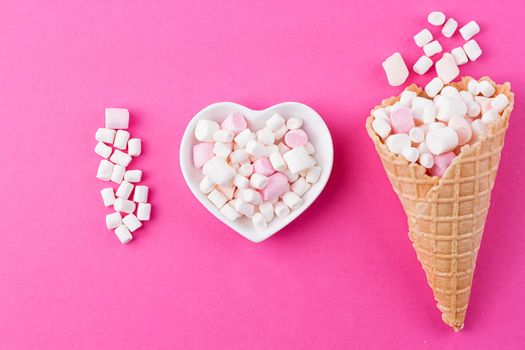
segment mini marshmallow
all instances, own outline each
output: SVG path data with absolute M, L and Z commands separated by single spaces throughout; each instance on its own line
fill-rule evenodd
M 240 174 L 236 174 L 234 177 L 234 185 L 240 189 L 245 189 L 249 186 L 250 182 L 250 180 L 246 177 Z
M 460 116 L 454 116 L 449 120 L 448 125 L 451 129 L 455 130 L 458 136 L 458 145 L 461 146 L 469 142 L 472 136 L 472 130 L 469 123 L 464 117 Z
M 458 22 L 452 18 L 449 18 L 442 29 L 442 34 L 447 38 L 451 38 L 455 32 L 458 26 Z
M 100 191 L 103 202 L 105 207 L 108 207 L 114 204 L 115 198 L 113 188 L 109 187 L 110 188 L 105 188 Z
M 257 191 L 250 189 L 245 189 L 247 190 L 243 190 L 241 195 L 243 200 L 249 203 L 257 205 L 262 203 L 263 201 L 262 195 Z
M 423 97 L 414 97 L 412 100 L 412 104 L 411 111 L 412 113 L 414 118 L 419 121 L 423 121 L 423 116 L 425 109 L 429 108 L 430 107 L 434 108 L 434 104 L 433 101 Z
M 468 62 L 468 58 L 463 48 L 462 47 L 458 47 L 451 50 L 451 53 L 454 58 L 456 63 L 458 66 L 461 65 L 465 64 Z
M 113 153 L 110 158 L 111 161 L 124 167 L 127 167 L 131 161 L 132 160 L 131 156 L 126 153 L 122 152 L 123 151 L 116 149 Z
M 285 144 L 292 149 L 295 148 L 305 146 L 308 141 L 308 137 L 304 130 L 300 129 L 294 129 L 296 130 L 291 130 L 286 133 L 284 137 Z
M 129 111 L 124 108 L 105 108 L 105 124 L 106 128 L 113 129 L 127 129 L 129 126 Z
M 491 105 L 498 113 L 500 113 L 508 106 L 510 102 L 507 96 L 503 94 L 499 94 L 492 100 Z
M 234 140 L 240 147 L 244 147 L 247 145 L 248 141 L 253 140 L 255 139 L 255 135 L 248 129 L 244 129 L 244 130 L 237 134 Z
M 116 131 L 112 129 L 104 128 L 100 128 L 96 131 L 95 138 L 97 141 L 106 143 L 113 144 L 114 139 L 116 134 Z
M 134 214 L 130 213 L 122 219 L 122 223 L 127 227 L 130 232 L 134 232 L 135 231 L 142 226 L 142 223 L 141 222 Z
M 441 155 L 434 157 L 434 163 L 433 168 L 429 169 L 429 173 L 434 176 L 438 176 L 440 177 L 444 175 L 449 166 L 452 162 L 456 155 L 452 152 L 448 152 Z
M 446 126 L 444 123 L 440 122 L 433 122 L 428 125 L 427 130 L 428 131 L 437 130 L 435 129 L 441 128 Z
M 212 191 L 215 187 L 216 186 L 215 184 L 209 177 L 205 176 L 204 177 L 199 184 L 199 188 L 202 193 L 207 194 Z
M 281 140 L 284 136 L 288 130 L 288 127 L 285 125 L 283 125 L 283 126 L 274 132 L 275 140 Z
M 252 204 L 242 199 L 236 199 L 234 205 L 235 210 L 239 213 L 248 217 L 252 217 L 254 214 L 255 210 L 255 206 Z
M 495 109 L 491 109 L 482 115 L 481 120 L 484 124 L 489 124 L 499 119 L 500 117 L 499 113 Z
M 477 42 L 473 39 L 463 44 L 463 48 L 466 54 L 471 61 L 475 61 L 481 56 L 482 52 L 481 48 L 480 47 Z
M 252 221 L 255 228 L 259 230 L 263 230 L 263 229 L 267 228 L 268 224 L 266 221 L 265 217 L 260 213 L 255 213 L 252 218 Z
M 458 89 L 452 86 L 446 86 L 441 90 L 440 95 L 442 96 L 446 96 L 451 98 L 462 99 Z
M 217 156 L 207 162 L 203 167 L 203 171 L 204 175 L 210 178 L 213 183 L 223 186 L 228 186 L 231 182 L 236 172 L 233 168 L 229 166 L 224 158 Z
M 445 18 L 446 18 L 444 13 L 439 11 L 433 11 L 428 15 L 427 19 L 429 23 L 435 26 L 439 26 L 443 24 L 445 22 Z
M 259 205 L 259 209 L 260 213 L 264 216 L 265 220 L 268 222 L 272 220 L 274 216 L 274 207 L 272 203 L 268 201 L 266 201 Z
M 115 163 L 111 176 L 111 181 L 115 183 L 119 184 L 123 181 L 126 169 L 126 168 L 120 165 L 116 164 Z
M 265 125 L 269 128 L 270 131 L 275 131 L 282 127 L 285 123 L 285 118 L 279 113 L 275 113 L 266 121 Z
M 460 91 L 459 93 L 462 100 L 466 103 L 468 108 L 468 103 L 473 102 L 474 102 L 474 96 L 468 91 Z
M 426 56 L 429 57 L 430 57 L 438 53 L 442 52 L 442 47 L 439 41 L 435 40 L 423 46 L 423 50 Z
M 433 97 L 437 95 L 441 90 L 444 86 L 443 82 L 439 77 L 435 77 L 426 85 L 424 90 L 428 96 Z
M 275 152 L 271 154 L 270 154 L 269 158 L 272 168 L 276 170 L 277 171 L 284 171 L 287 167 L 283 157 L 282 154 L 278 153 L 279 152 Z
M 432 102 L 432 105 L 425 109 L 423 115 L 422 121 L 426 124 L 429 124 L 434 122 L 437 114 L 437 111 L 435 106 Z
M 221 142 L 228 143 L 232 142 L 234 137 L 234 133 L 233 131 L 225 130 L 217 130 L 213 135 L 213 140 L 217 142 Z
M 473 135 L 471 142 L 476 142 L 481 136 L 486 134 L 488 132 L 488 128 L 487 127 L 480 119 L 475 119 L 471 124 Z
M 133 191 L 134 185 L 126 181 L 122 181 L 116 192 L 116 196 L 120 198 L 127 199 L 128 199 L 132 191 Z
M 480 81 L 477 86 L 477 90 L 479 94 L 480 93 L 485 97 L 490 97 L 494 95 L 495 91 L 496 91 L 494 86 L 488 81 L 484 80 L 485 81 Z
M 108 230 L 112 230 L 118 227 L 122 224 L 122 217 L 120 213 L 118 212 L 113 212 L 115 213 L 107 214 L 106 217 L 106 226 Z
M 104 143 L 99 141 L 95 147 L 94 152 L 95 150 L 95 153 L 104 158 L 108 158 L 111 154 L 112 152 L 112 148 Z
M 274 211 L 276 215 L 277 216 L 281 218 L 289 215 L 290 211 L 289 207 L 285 204 L 282 202 L 277 202 L 274 207 Z
M 254 168 L 254 172 L 260 174 L 267 176 L 271 175 L 271 174 L 275 173 L 275 171 L 271 164 L 270 160 L 267 158 L 258 158 L 253 164 Z
M 129 230 L 126 226 L 122 225 L 118 227 L 117 227 L 114 232 L 119 240 L 122 244 L 126 244 L 130 242 L 133 238 Z
M 385 119 L 383 120 L 388 121 L 390 120 L 388 114 L 385 109 L 386 108 L 379 108 L 372 111 L 372 115 L 373 115 L 375 119 Z
M 441 96 L 435 103 L 437 111 L 437 115 L 436 118 L 441 121 L 448 122 L 452 117 L 457 116 L 463 117 L 467 112 L 467 106 L 463 100 L 459 98 L 453 98 L 446 96 Z
M 130 133 L 128 131 L 124 130 L 117 130 L 113 145 L 114 145 L 114 147 L 118 149 L 125 150 L 127 146 L 128 141 L 130 137 Z
M 434 164 L 434 159 L 432 155 L 428 153 L 422 153 L 424 154 L 420 154 L 419 160 L 419 164 L 425 168 L 428 169 L 432 168 Z
M 237 163 L 241 163 L 247 160 L 249 156 L 245 149 L 238 149 L 230 153 L 229 158 L 230 156 L 230 161 L 235 164 Z
M 299 129 L 302 127 L 303 123 L 303 119 L 296 117 L 292 117 L 287 120 L 286 125 L 289 130 L 294 130 Z
M 470 93 L 474 95 L 474 96 L 478 94 L 477 87 L 478 83 L 479 82 L 474 79 L 471 79 L 468 83 L 467 88 Z
M 459 69 L 457 65 L 453 55 L 449 53 L 445 53 L 440 60 L 436 61 L 436 71 L 439 78 L 446 84 L 450 82 L 456 78 L 459 74 Z
M 225 195 L 228 200 L 230 200 L 234 198 L 234 193 L 236 189 L 234 186 L 225 187 L 221 186 L 217 186 L 217 190 L 218 190 Z
M 148 221 L 150 220 L 151 212 L 151 204 L 149 203 L 138 203 L 137 214 L 137 219 L 141 221 Z
M 261 191 L 262 196 L 265 201 L 272 201 L 277 199 L 283 194 L 289 190 L 289 184 L 288 179 L 285 174 L 280 173 L 276 173 L 268 177 L 268 182 L 266 186 Z
M 309 182 L 308 183 L 304 177 L 301 177 L 291 185 L 291 190 L 297 194 L 298 196 L 302 196 L 305 193 L 311 188 L 311 184 Z
M 415 35 L 414 34 L 413 38 L 417 46 L 422 47 L 432 41 L 433 37 L 431 32 L 427 29 L 423 29 Z
M 278 143 L 280 144 L 277 144 L 278 149 L 281 154 L 283 154 L 289 151 L 291 149 L 282 142 Z
M 134 192 L 133 201 L 139 203 L 147 203 L 149 190 L 148 186 L 142 185 L 137 185 Z
M 253 165 L 248 163 L 240 166 L 238 170 L 238 173 L 246 177 L 248 177 L 252 175 L 253 171 Z
M 215 142 L 214 146 L 213 151 L 215 155 L 226 159 L 231 152 L 232 150 L 232 144 L 230 143 Z
M 142 170 L 127 170 L 124 175 L 124 179 L 129 182 L 132 183 L 136 183 L 141 181 L 142 177 Z
M 199 143 L 193 146 L 193 159 L 194 165 L 196 168 L 200 168 L 208 161 L 215 156 L 213 151 L 214 147 L 214 143 Z
M 424 141 L 425 137 L 425 133 L 422 128 L 416 127 L 414 127 L 410 129 L 408 133 L 410 141 L 411 141 L 414 143 L 418 144 Z
M 403 84 L 406 80 L 409 74 L 408 69 L 400 53 L 396 52 L 391 56 L 386 59 L 382 64 L 384 70 L 386 74 L 388 82 L 391 86 L 399 86 Z
M 105 159 L 102 159 L 99 164 L 96 177 L 101 180 L 105 181 L 109 181 L 111 177 L 111 174 L 113 170 L 114 164 L 109 161 Z
M 128 140 L 128 154 L 133 157 L 136 157 L 141 155 L 141 139 L 139 138 L 132 138 Z
M 480 28 L 478 24 L 474 21 L 471 21 L 465 25 L 461 28 L 460 29 L 460 33 L 464 40 L 468 40 L 472 38 L 472 37 L 480 32 Z
M 389 123 L 383 119 L 377 119 L 377 118 L 373 120 L 372 125 L 373 130 L 383 139 L 384 139 L 389 135 L 391 131 L 391 127 Z
M 136 204 L 132 201 L 122 198 L 116 198 L 114 203 L 114 207 L 115 211 L 117 211 L 127 213 L 132 213 L 134 212 L 136 208 Z
M 253 188 L 257 189 L 261 189 L 265 188 L 268 184 L 269 180 L 268 177 L 262 174 L 256 173 L 254 173 L 250 178 L 250 184 Z
M 408 108 L 404 107 L 405 108 L 399 108 L 393 111 L 390 115 L 392 131 L 395 133 L 408 133 L 409 130 L 415 126 L 413 117 L 411 112 Z
M 275 136 L 271 129 L 269 128 L 263 128 L 256 133 L 256 138 L 258 142 L 262 144 L 267 146 L 269 145 L 273 145 L 275 141 Z
M 216 189 L 214 189 L 209 193 L 207 197 L 216 207 L 220 209 L 228 200 L 226 196 L 225 197 L 223 193 Z
M 481 107 L 479 103 L 474 101 L 467 104 L 467 115 L 470 117 L 477 117 L 481 112 Z
M 311 155 L 315 153 L 315 148 L 312 143 L 308 142 L 304 146 L 306 150 L 309 155 Z
M 221 214 L 225 216 L 228 220 L 233 221 L 237 220 L 240 216 L 240 214 L 229 204 L 224 204 L 224 205 L 219 211 Z
M 420 75 L 421 75 L 425 74 L 432 66 L 433 65 L 433 61 L 428 57 L 424 55 L 423 54 L 416 62 L 413 66 L 413 71 Z
M 406 134 L 394 134 L 389 136 L 386 140 L 386 144 L 389 151 L 394 153 L 397 154 L 401 154 L 404 148 L 410 147 L 411 143 L 408 135 Z
M 309 156 L 304 147 L 297 147 L 283 154 L 284 159 L 290 172 L 295 173 L 305 170 L 315 165 L 315 160 L 310 156 Z
M 408 161 L 412 163 L 416 162 L 418 160 L 419 156 L 419 152 L 417 148 L 413 147 L 406 147 L 402 152 L 402 156 Z
M 411 108 L 412 102 L 412 101 L 417 95 L 417 93 L 413 91 L 407 90 L 405 90 L 401 93 L 399 103 L 403 105 L 408 108 Z
M 253 140 L 249 140 L 246 145 L 246 152 L 250 155 L 256 158 L 260 158 L 266 156 L 267 154 L 265 146 L 257 141 Z
M 288 169 L 284 170 L 286 171 L 280 172 L 287 177 L 288 181 L 288 182 L 292 183 L 296 181 L 300 175 L 297 173 L 293 173 Z
M 322 170 L 322 168 L 318 166 L 313 166 L 315 167 L 310 168 L 307 173 L 306 176 L 306 180 L 307 182 L 312 184 L 315 183 L 319 180 Z
M 291 209 L 294 210 L 300 207 L 303 202 L 303 201 L 300 196 L 293 192 L 288 192 L 284 194 L 282 198 L 284 203 Z
M 429 131 L 426 136 L 426 140 L 427 145 L 431 152 L 435 155 L 439 155 L 453 150 L 457 147 L 459 142 L 457 133 L 450 127 L 445 126 L 440 128 Z
M 239 133 L 247 128 L 247 123 L 243 115 L 237 112 L 233 112 L 235 113 L 230 114 L 221 124 L 222 129 L 226 130 L 231 131 L 235 134 Z
M 214 133 L 220 129 L 220 128 L 219 124 L 213 121 L 204 119 L 202 119 L 197 122 L 194 133 L 197 140 L 207 142 L 212 142 Z
M 423 154 L 427 153 L 431 153 L 425 141 L 424 141 L 420 143 L 417 148 L 420 155 Z

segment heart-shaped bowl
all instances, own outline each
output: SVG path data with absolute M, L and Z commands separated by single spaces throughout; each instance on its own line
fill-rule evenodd
M 241 105 L 230 102 L 220 102 L 208 106 L 195 115 L 188 125 L 181 141 L 180 152 L 180 164 L 183 175 L 191 191 L 204 207 L 208 209 L 213 215 L 244 237 L 253 242 L 261 242 L 273 235 L 283 228 L 304 212 L 315 200 L 323 190 L 330 176 L 333 163 L 333 145 L 330 133 L 325 123 L 318 113 L 311 108 L 303 104 L 294 102 L 287 102 L 275 105 L 263 110 L 253 110 Z M 277 112 L 281 113 L 286 119 L 293 117 L 299 117 L 303 119 L 303 127 L 315 149 L 313 156 L 322 170 L 319 180 L 302 197 L 304 202 L 298 209 L 292 210 L 288 216 L 280 218 L 276 216 L 268 224 L 267 228 L 258 231 L 253 225 L 251 219 L 243 216 L 235 221 L 231 221 L 224 217 L 199 189 L 199 184 L 204 176 L 201 169 L 194 168 L 192 147 L 199 142 L 194 136 L 194 132 L 197 122 L 202 119 L 214 120 L 220 124 L 231 112 L 238 112 L 244 115 L 248 123 L 248 127 L 254 131 L 264 127 L 267 119 Z

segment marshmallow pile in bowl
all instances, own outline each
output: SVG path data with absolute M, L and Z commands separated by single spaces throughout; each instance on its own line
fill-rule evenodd
M 407 89 L 401 94 L 398 102 L 391 106 L 384 108 L 378 108 L 372 111 L 373 120 L 372 127 L 384 142 L 390 151 L 405 158 L 409 163 L 418 163 L 426 169 L 429 175 L 441 177 L 464 145 L 470 145 L 476 142 L 480 136 L 487 133 L 487 126 L 501 118 L 501 113 L 510 102 L 504 94 L 495 94 L 495 88 L 490 81 L 470 79 L 467 90 L 460 91 L 453 86 L 448 85 L 437 91 L 432 98 L 425 88 L 425 96 L 420 96 L 414 91 Z

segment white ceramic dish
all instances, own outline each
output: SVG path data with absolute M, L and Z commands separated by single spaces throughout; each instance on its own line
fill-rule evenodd
M 328 180 L 331 172 L 333 161 L 333 146 L 330 133 L 325 123 L 318 113 L 304 104 L 293 102 L 288 102 L 275 105 L 263 110 L 252 110 L 239 104 L 228 102 L 223 102 L 210 105 L 199 112 L 189 123 L 182 138 L 180 149 L 180 164 L 183 175 L 191 191 L 204 207 L 208 209 L 213 215 L 244 237 L 253 242 L 258 243 L 272 236 L 291 222 L 301 214 L 312 204 L 322 191 Z M 199 189 L 199 183 L 203 177 L 202 170 L 194 167 L 193 162 L 192 147 L 198 142 L 194 135 L 194 130 L 198 120 L 203 119 L 213 120 L 220 123 L 231 113 L 236 111 L 241 113 L 247 118 L 248 127 L 253 130 L 261 128 L 265 125 L 265 121 L 275 112 L 279 112 L 287 119 L 295 116 L 304 119 L 303 129 L 307 132 L 310 141 L 316 149 L 314 156 L 318 163 L 323 169 L 319 181 L 312 186 L 310 190 L 303 195 L 303 204 L 297 209 L 292 211 L 288 216 L 283 218 L 275 217 L 263 231 L 255 229 L 250 219 L 243 217 L 233 222 L 226 219 Z

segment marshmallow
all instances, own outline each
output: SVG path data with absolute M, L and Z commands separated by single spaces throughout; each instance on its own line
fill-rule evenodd
M 458 22 L 452 18 L 449 18 L 442 29 L 442 34 L 447 38 L 451 38 L 455 32 L 458 26 Z
M 106 217 L 106 226 L 109 231 L 118 227 L 122 224 L 122 217 L 120 213 L 118 212 L 113 212 L 115 213 L 107 214 Z
M 322 168 L 318 166 L 313 166 L 315 167 L 310 168 L 307 173 L 306 176 L 306 181 L 313 184 L 314 183 L 315 183 L 319 180 L 322 170 Z
M 226 159 L 231 152 L 232 150 L 232 145 L 233 144 L 229 143 L 216 142 L 214 145 L 213 151 L 215 155 Z
M 271 131 L 275 131 L 281 128 L 286 122 L 283 116 L 279 113 L 275 113 L 268 119 L 267 119 L 265 124 L 269 129 Z
M 199 188 L 202 193 L 207 194 L 210 192 L 215 188 L 215 184 L 209 177 L 205 176 L 201 181 L 199 184 Z
M 284 159 L 290 172 L 294 173 L 294 174 L 307 169 L 315 165 L 315 160 L 309 155 L 304 147 L 297 147 L 283 154 Z
M 257 141 L 262 144 L 267 146 L 269 145 L 273 145 L 275 141 L 275 136 L 271 129 L 269 128 L 264 128 L 260 130 L 256 133 L 256 135 Z
M 474 102 L 474 96 L 468 91 L 460 91 L 459 93 L 462 100 L 466 103 L 467 103 L 467 109 L 468 107 L 468 103 L 473 102 Z
M 289 215 L 290 211 L 289 207 L 285 204 L 282 202 L 277 202 L 274 207 L 274 211 L 276 215 L 277 216 L 281 218 L 286 216 Z
M 429 57 L 430 57 L 438 53 L 442 52 L 442 47 L 440 43 L 436 40 L 433 41 L 423 46 L 423 50 L 426 56 Z
M 430 175 L 435 176 L 439 176 L 439 177 L 443 176 L 451 163 L 456 156 L 453 152 L 448 152 L 434 157 L 434 163 L 433 167 L 429 169 L 429 171 Z
M 278 149 L 281 154 L 283 154 L 289 151 L 291 149 L 282 142 L 278 143 L 280 144 L 277 144 Z
M 453 55 L 449 53 L 444 53 L 441 59 L 436 62 L 436 71 L 439 78 L 446 84 L 450 82 L 456 78 L 459 74 L 459 69 L 457 65 Z
M 127 129 L 129 126 L 129 111 L 124 108 L 105 108 L 105 124 L 106 128 L 113 129 Z
M 240 174 L 236 174 L 234 177 L 234 185 L 240 189 L 245 189 L 249 186 L 250 182 L 250 180 L 246 177 Z
M 117 211 L 127 213 L 132 213 L 134 212 L 136 208 L 136 204 L 132 201 L 122 198 L 116 198 L 114 203 L 114 207 L 115 211 Z
M 419 160 L 419 164 L 425 168 L 428 169 L 432 168 L 434 164 L 434 159 L 432 155 L 428 153 L 422 153 L 424 154 L 420 154 Z
M 294 173 L 293 173 L 288 169 L 284 170 L 286 171 L 280 172 L 284 175 L 285 175 L 288 180 L 288 182 L 292 183 L 294 182 L 298 179 L 299 175 L 300 174 Z
M 238 170 L 239 174 L 244 175 L 242 176 L 248 177 L 252 175 L 253 171 L 253 165 L 248 163 L 240 166 Z
M 429 154 L 431 153 L 425 141 L 424 141 L 420 143 L 417 148 L 420 155 L 423 154 L 427 153 Z
M 217 156 L 207 162 L 203 167 L 203 171 L 204 175 L 210 178 L 213 183 L 223 186 L 226 186 L 230 184 L 236 172 L 234 169 L 229 166 L 224 158 Z
M 498 113 L 500 113 L 508 106 L 510 102 L 507 96 L 503 94 L 499 94 L 492 100 L 491 105 Z
M 257 189 L 261 189 L 265 188 L 268 184 L 269 180 L 268 177 L 262 174 L 258 173 L 254 173 L 250 178 L 250 184 L 253 188 Z
M 122 181 L 116 192 L 116 196 L 120 198 L 127 199 L 128 199 L 132 191 L 133 191 L 134 185 L 126 181 Z
M 408 161 L 412 163 L 416 162 L 418 160 L 419 156 L 419 152 L 417 148 L 413 147 L 406 147 L 402 152 L 402 156 Z
M 131 161 L 132 160 L 131 156 L 117 149 L 113 153 L 110 158 L 111 161 L 124 167 L 127 167 Z
M 255 210 L 255 206 L 252 204 L 243 200 L 244 199 L 236 199 L 234 205 L 235 210 L 239 213 L 248 217 L 252 217 L 254 214 Z
M 470 93 L 474 95 L 477 95 L 478 93 L 477 89 L 478 81 L 474 80 L 476 79 L 471 79 L 468 83 L 467 88 Z
M 103 201 L 105 207 L 108 207 L 114 204 L 115 198 L 113 188 L 109 187 L 110 188 L 105 188 L 100 191 Z
M 233 221 L 237 220 L 240 216 L 240 214 L 229 204 L 224 204 L 222 208 L 219 211 L 221 214 L 225 216 L 228 220 Z
M 219 124 L 213 121 L 204 119 L 202 119 L 197 122 L 194 133 L 197 140 L 205 142 L 209 142 L 213 141 L 213 137 L 214 133 L 220 129 Z
M 237 112 L 234 112 L 229 115 L 221 124 L 222 129 L 226 130 L 231 131 L 235 134 L 239 133 L 247 128 L 247 123 L 243 115 Z
M 303 124 L 303 120 L 301 118 L 295 117 L 291 117 L 293 118 L 288 119 L 286 123 L 287 128 L 290 130 L 295 130 L 301 128 Z
M 272 168 L 276 170 L 277 171 L 283 171 L 287 168 L 283 157 L 282 154 L 281 154 L 277 152 L 273 152 L 275 153 L 270 154 L 269 158 Z
M 391 56 L 386 59 L 382 64 L 384 70 L 386 74 L 388 82 L 391 86 L 399 86 L 403 84 L 406 80 L 408 76 L 409 72 L 405 63 L 400 53 L 396 52 Z
M 296 130 L 291 130 L 286 133 L 284 137 L 285 144 L 292 149 L 295 148 L 303 146 L 308 142 L 308 137 L 306 133 L 301 129 L 294 129 Z
M 234 136 L 234 132 L 233 131 L 225 130 L 217 130 L 213 135 L 213 140 L 217 142 L 229 143 L 233 141 Z
M 446 86 L 441 90 L 440 95 L 442 96 L 446 96 L 451 98 L 462 99 L 462 98 L 457 88 L 456 88 L 452 86 Z
M 423 29 L 415 35 L 414 34 L 413 38 L 417 46 L 422 47 L 432 41 L 433 37 L 431 32 L 427 29 Z
M 288 192 L 284 194 L 282 198 L 284 203 L 291 209 L 294 210 L 300 207 L 303 202 L 303 201 L 300 196 L 293 192 Z
M 102 159 L 99 164 L 96 177 L 101 180 L 105 181 L 109 181 L 111 177 L 111 174 L 113 170 L 114 164 L 109 161 L 105 159 Z
M 372 111 L 372 115 L 373 115 L 375 119 L 385 119 L 383 120 L 388 121 L 390 120 L 388 114 L 385 109 L 386 108 L 379 108 Z
M 232 200 L 234 198 L 234 194 L 236 189 L 232 184 L 232 186 L 226 187 L 221 186 L 217 186 L 217 190 L 218 190 L 223 194 L 225 195 L 228 200 Z
M 488 128 L 487 127 L 480 119 L 475 119 L 471 124 L 472 131 L 473 135 L 471 141 L 471 143 L 476 142 L 481 136 L 486 134 L 488 132 Z
M 249 140 L 253 140 L 255 139 L 255 135 L 248 129 L 244 129 L 244 130 L 240 132 L 235 136 L 234 141 L 241 147 L 245 147 L 247 144 Z
M 137 185 L 134 192 L 133 201 L 137 203 L 147 203 L 148 199 L 148 194 L 149 190 L 148 186 L 142 185 Z
M 429 97 L 433 97 L 437 95 L 441 90 L 444 86 L 443 82 L 439 77 L 435 77 L 426 85 L 424 90 Z
M 449 151 L 453 150 L 457 147 L 459 142 L 457 133 L 450 127 L 445 126 L 440 128 L 429 131 L 426 136 L 426 141 L 427 145 L 431 152 L 435 155 L 440 155 Z
M 246 152 L 250 155 L 256 158 L 260 158 L 266 156 L 267 154 L 265 146 L 257 141 L 253 140 L 249 140 L 246 145 Z
M 99 128 L 96 132 L 95 137 L 96 140 L 100 142 L 108 143 L 113 144 L 114 139 L 116 134 L 116 131 L 112 129 L 103 128 Z
M 386 140 L 386 144 L 389 151 L 394 153 L 397 154 L 401 154 L 403 150 L 411 145 L 409 137 L 407 134 L 394 134 L 389 136 Z
M 254 172 L 257 173 L 267 176 L 271 175 L 271 174 L 275 173 L 275 171 L 271 164 L 270 160 L 267 158 L 258 158 L 253 164 L 254 168 Z
M 377 118 L 373 120 L 372 125 L 373 130 L 383 139 L 387 137 L 390 133 L 391 131 L 391 127 L 389 123 L 386 120 L 382 119 L 377 119 Z
M 473 39 L 463 44 L 463 48 L 466 54 L 471 61 L 475 61 L 481 56 L 482 52 L 481 48 L 480 47 L 477 42 Z
M 469 102 L 467 105 L 467 115 L 470 117 L 477 117 L 481 112 L 481 107 L 479 103 L 474 101 L 473 102 Z
M 480 81 L 477 86 L 477 90 L 479 94 L 480 93 L 485 97 L 490 97 L 494 95 L 495 91 L 495 87 L 488 81 L 484 80 L 485 81 Z
M 307 142 L 304 147 L 305 147 L 306 150 L 309 155 L 311 155 L 315 153 L 315 147 L 309 142 Z
M 464 40 L 468 40 L 472 38 L 472 37 L 480 32 L 480 28 L 478 24 L 474 21 L 471 21 L 465 25 L 461 28 L 460 29 L 460 33 Z
M 267 222 L 271 221 L 274 217 L 274 207 L 272 203 L 268 201 L 266 201 L 259 205 L 259 210 L 260 212 L 264 217 Z
M 392 112 L 390 116 L 392 129 L 393 133 L 408 133 L 409 130 L 415 126 L 413 117 L 411 112 L 409 108 L 403 107 L 405 108 L 399 108 Z
M 95 147 L 95 153 L 104 158 L 108 158 L 111 155 L 112 149 L 110 146 L 108 146 L 102 142 L 99 141 Z
M 263 198 L 261 194 L 257 191 L 250 189 L 247 189 L 243 190 L 241 195 L 243 200 L 249 203 L 256 205 L 260 204 L 263 202 Z
M 216 207 L 220 209 L 228 200 L 226 196 L 221 192 L 217 189 L 213 189 L 208 195 L 207 197 Z
M 449 120 L 448 125 L 451 128 L 457 133 L 458 139 L 458 145 L 463 145 L 469 142 L 472 136 L 472 130 L 470 125 L 464 117 L 460 116 L 454 116 Z
M 283 194 L 289 190 L 289 184 L 288 179 L 285 174 L 280 173 L 276 173 L 268 177 L 268 182 L 266 186 L 261 190 L 262 198 L 266 201 L 272 201 L 277 199 Z
M 260 213 L 255 213 L 252 218 L 252 221 L 255 228 L 259 230 L 263 230 L 263 229 L 267 228 L 268 224 L 266 221 L 265 217 Z
M 439 128 L 445 127 L 446 125 L 444 123 L 440 122 L 435 122 L 428 124 L 427 131 L 430 131 L 435 130 Z
M 118 149 L 125 150 L 127 146 L 128 141 L 130 137 L 130 133 L 128 131 L 124 130 L 117 130 L 113 145 L 114 145 L 114 147 Z
M 452 117 L 456 116 L 463 117 L 467 112 L 467 107 L 465 103 L 462 99 L 458 98 L 453 98 L 446 96 L 441 96 L 435 103 L 437 111 L 437 115 L 436 118 L 441 121 L 448 122 Z
M 408 133 L 410 141 L 411 141 L 418 144 L 424 141 L 425 137 L 425 133 L 422 128 L 416 127 L 414 127 L 410 129 Z
M 433 65 L 433 61 L 428 57 L 424 55 L 423 54 L 416 62 L 413 66 L 413 71 L 420 75 L 421 75 L 425 74 L 432 66 Z
M 279 129 L 274 132 L 275 140 L 281 140 L 284 136 L 288 130 L 288 129 L 287 125 L 284 125 L 279 128 Z
M 138 203 L 137 214 L 137 216 L 138 220 L 143 221 L 148 221 L 150 220 L 151 212 L 151 204 L 149 203 Z
M 463 48 L 462 47 L 458 47 L 451 50 L 451 53 L 454 58 L 457 65 L 462 65 L 468 62 L 468 58 Z
M 445 22 L 445 18 L 446 18 L 444 13 L 439 11 L 433 11 L 428 15 L 427 19 L 429 23 L 435 26 L 439 26 L 443 24 Z
M 230 153 L 229 158 L 230 156 L 230 161 L 234 164 L 241 163 L 247 160 L 249 156 L 245 149 L 238 149 Z
M 136 183 L 141 181 L 142 175 L 142 171 L 140 170 L 127 170 L 124 175 L 124 179 L 129 182 L 132 183 Z
M 412 102 L 412 101 L 417 95 L 417 93 L 413 91 L 408 90 L 404 90 L 400 96 L 400 98 L 399 103 L 403 105 L 408 108 L 411 108 Z
M 137 138 L 132 138 L 128 140 L 128 154 L 133 157 L 135 157 L 140 156 L 141 152 L 141 139 Z
M 122 225 L 118 227 L 117 227 L 114 232 L 119 240 L 122 244 L 126 244 L 130 242 L 133 238 L 129 230 L 126 226 Z
M 200 168 L 208 161 L 215 156 L 213 151 L 214 147 L 214 143 L 199 143 L 193 146 L 193 159 L 194 165 L 196 168 Z
M 498 120 L 500 116 L 496 109 L 491 109 L 482 115 L 481 120 L 484 124 L 489 124 L 493 122 Z
M 414 118 L 419 121 L 423 121 L 423 116 L 425 109 L 430 108 L 428 107 L 434 108 L 434 104 L 433 101 L 423 97 L 414 97 L 412 100 L 412 104 L 411 111 L 412 113 Z
M 309 182 L 308 183 L 304 177 L 301 177 L 291 185 L 291 190 L 297 194 L 298 196 L 302 196 L 305 193 L 311 188 L 311 184 Z
M 130 232 L 134 232 L 135 231 L 142 226 L 142 223 L 141 222 L 134 214 L 130 213 L 122 219 L 122 223 L 127 227 Z
M 124 178 L 126 168 L 120 165 L 116 164 L 115 164 L 111 175 L 111 179 L 110 180 L 115 183 L 120 184 Z

